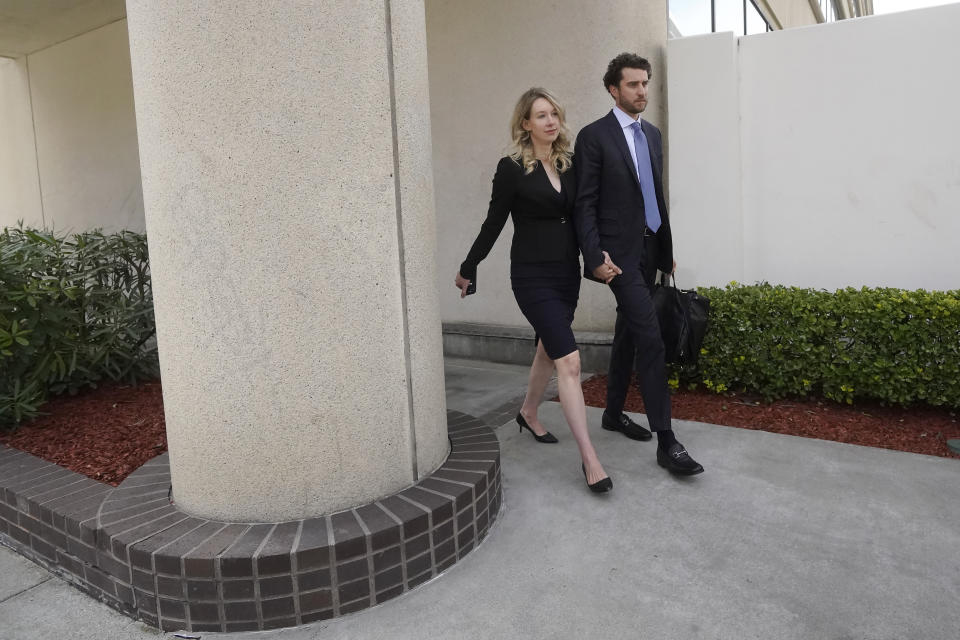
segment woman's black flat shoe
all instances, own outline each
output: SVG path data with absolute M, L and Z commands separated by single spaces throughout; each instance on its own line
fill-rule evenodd
M 592 484 L 588 482 L 587 483 L 588 488 L 593 492 L 598 493 L 603 493 L 611 490 L 613 485 L 611 477 L 606 477 Z M 585 466 L 582 463 L 581 467 L 586 481 Z
M 524 428 L 528 429 L 537 441 L 543 443 L 557 443 L 558 439 L 549 432 L 549 431 L 542 435 L 535 434 L 521 414 L 517 413 L 516 420 L 520 427 L 521 434 Z

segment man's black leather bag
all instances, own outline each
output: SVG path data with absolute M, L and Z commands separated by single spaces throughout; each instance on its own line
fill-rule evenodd
M 694 290 L 683 290 L 676 288 L 675 278 L 671 284 L 658 283 L 653 292 L 653 301 L 666 351 L 665 362 L 683 365 L 696 365 L 707 329 L 710 303 L 706 297 L 701 296 Z

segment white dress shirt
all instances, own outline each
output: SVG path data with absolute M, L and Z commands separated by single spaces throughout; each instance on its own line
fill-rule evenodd
M 639 180 L 639 169 L 637 166 L 635 143 L 632 127 L 634 122 L 643 122 L 639 116 L 635 119 L 616 106 L 612 110 L 622 128 L 622 131 L 628 146 L 638 180 Z

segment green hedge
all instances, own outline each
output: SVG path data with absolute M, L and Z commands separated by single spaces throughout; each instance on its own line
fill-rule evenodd
M 36 415 L 48 396 L 94 386 L 103 379 L 131 382 L 159 376 L 149 264 L 145 235 L 125 231 L 110 235 L 96 231 L 63 237 L 52 232 L 19 228 L 7 228 L 0 235 L 0 426 L 11 426 Z
M 733 283 L 725 288 L 705 288 L 698 290 L 711 300 L 710 324 L 697 368 L 674 369 L 671 383 L 700 384 L 716 392 L 747 391 L 767 398 L 821 396 L 848 403 L 860 398 L 900 405 L 923 403 L 936 406 L 960 407 L 960 291 L 938 292 L 848 288 L 834 292 L 762 284 L 745 286 Z M 110 235 L 97 231 L 64 237 L 45 231 L 10 227 L 0 234 L 0 426 L 11 426 L 36 415 L 48 396 L 94 386 L 104 378 L 133 383 L 159 375 L 146 236 L 126 231 Z
M 960 291 L 911 291 L 889 288 L 849 288 L 832 292 L 764 284 L 745 286 L 733 283 L 725 288 L 705 288 L 697 290 L 711 300 L 710 325 L 696 370 L 674 370 L 674 381 L 697 382 L 716 392 L 745 391 L 758 394 L 768 400 L 789 396 L 821 395 L 847 404 L 861 398 L 899 405 L 922 403 L 937 406 L 960 407 Z

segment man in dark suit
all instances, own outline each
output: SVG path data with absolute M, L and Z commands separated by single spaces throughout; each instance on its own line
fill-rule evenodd
M 670 472 L 687 476 L 702 473 L 703 467 L 691 458 L 672 430 L 670 400 L 664 360 L 665 352 L 651 296 L 656 271 L 673 272 L 672 239 L 662 185 L 662 146 L 660 130 L 639 117 L 646 107 L 648 85 L 652 70 L 649 61 L 635 54 L 623 53 L 612 60 L 602 81 L 616 104 L 609 114 L 583 128 L 577 136 L 575 151 L 578 191 L 574 213 L 577 233 L 585 264 L 584 277 L 609 284 L 617 302 L 617 318 L 608 377 L 607 404 L 602 420 L 603 429 L 618 431 L 635 440 L 650 440 L 653 435 L 622 413 L 634 363 L 650 426 L 658 437 L 657 462 Z

